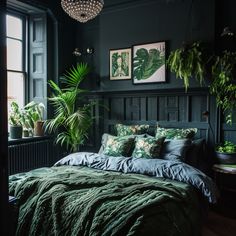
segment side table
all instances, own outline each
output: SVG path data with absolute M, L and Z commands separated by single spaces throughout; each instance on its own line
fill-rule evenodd
M 215 181 L 218 186 L 220 190 L 225 190 L 229 191 L 236 192 L 236 187 L 234 179 L 236 178 L 236 165 L 231 165 L 215 164 L 213 167 Z

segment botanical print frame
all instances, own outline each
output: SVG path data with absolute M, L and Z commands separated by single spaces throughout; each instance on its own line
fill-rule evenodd
M 131 65 L 132 52 L 131 48 L 126 48 L 124 49 L 111 49 L 110 52 L 110 80 L 122 80 L 131 79 L 131 72 L 132 74 Z
M 164 42 L 157 42 L 155 43 L 151 43 L 139 45 L 134 45 L 133 48 L 133 60 L 132 58 L 133 66 L 133 83 L 136 84 L 152 83 L 161 82 L 165 82 L 166 80 L 166 67 L 165 63 L 166 53 L 166 43 Z

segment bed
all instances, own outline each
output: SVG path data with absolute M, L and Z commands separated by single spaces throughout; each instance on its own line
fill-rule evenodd
M 211 179 L 198 169 L 177 159 L 169 158 L 170 154 L 162 153 L 166 158 L 141 158 L 138 151 L 135 156 L 113 155 L 107 155 L 105 151 L 106 147 L 103 144 L 99 153 L 81 152 L 71 154 L 58 161 L 52 168 L 42 168 L 10 176 L 9 181 L 9 192 L 18 199 L 20 208 L 16 235 L 123 235 L 174 235 L 201 235 L 201 229 L 205 203 L 215 203 L 217 199 L 217 190 Z M 176 146 L 173 153 L 176 157 Z M 103 142 L 108 142 L 104 136 Z M 168 146 L 173 147 L 173 143 Z

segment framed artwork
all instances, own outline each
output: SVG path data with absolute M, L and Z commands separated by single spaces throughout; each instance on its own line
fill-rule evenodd
M 157 43 L 153 43 L 138 45 L 134 45 L 133 48 L 133 60 L 132 58 L 133 66 L 133 83 L 135 84 L 152 83 L 161 82 L 165 82 L 166 80 L 166 68 L 165 61 L 166 53 L 165 42 L 155 42 Z
M 132 74 L 131 65 L 131 59 L 132 57 L 131 48 L 128 48 L 124 49 L 115 49 L 110 50 L 110 80 L 122 80 L 131 79 L 131 72 Z

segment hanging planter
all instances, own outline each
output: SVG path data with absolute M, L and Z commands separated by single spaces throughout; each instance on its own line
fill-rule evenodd
M 205 64 L 203 58 L 203 49 L 200 43 L 201 42 L 195 42 L 191 44 L 184 44 L 183 47 L 177 49 L 171 52 L 168 58 L 167 62 L 168 68 L 169 66 L 171 73 L 175 73 L 176 77 L 182 79 L 184 83 L 185 90 L 187 91 L 187 90 L 189 86 L 189 82 L 190 78 L 194 77 L 200 84 L 201 85 L 203 84 L 205 69 Z
M 232 122 L 232 118 L 233 110 L 236 109 L 236 74 L 236 52 L 234 52 L 224 51 L 222 57 L 218 56 L 215 58 L 215 62 L 212 67 L 212 80 L 213 80 L 210 86 L 210 93 L 216 97 L 216 102 L 218 107 L 220 107 L 227 116 L 226 117 L 226 122 L 231 124 Z

